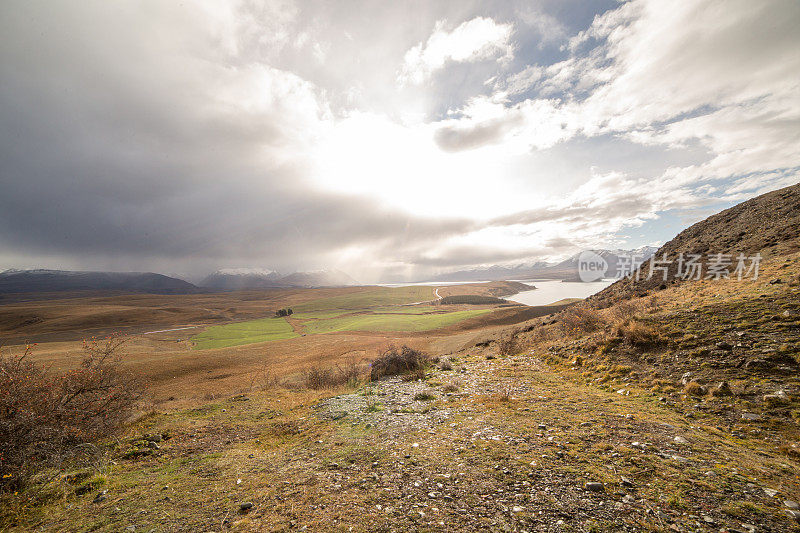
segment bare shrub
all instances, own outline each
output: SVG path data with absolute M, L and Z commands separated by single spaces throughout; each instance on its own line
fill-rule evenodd
M 456 392 L 460 390 L 463 386 L 463 382 L 460 380 L 452 380 L 444 385 L 441 390 L 446 393 L 449 392 Z
M 375 380 L 385 376 L 404 374 L 420 379 L 424 378 L 424 374 L 426 369 L 430 363 L 429 357 L 424 353 L 404 345 L 399 349 L 393 346 L 380 354 L 371 364 L 370 379 Z
M 304 388 L 317 390 L 337 387 L 345 385 L 355 386 L 362 381 L 363 372 L 361 367 L 356 360 L 349 360 L 342 364 L 338 364 L 333 367 L 325 368 L 318 366 L 313 366 L 303 371 L 301 377 Z
M 265 361 L 258 370 L 254 371 L 252 374 L 249 390 L 252 391 L 257 388 L 263 391 L 287 386 L 283 379 L 273 372 Z
M 129 418 L 142 394 L 141 387 L 132 376 L 122 370 L 118 353 L 124 341 L 121 337 L 111 337 L 103 341 L 84 342 L 84 354 L 78 369 L 56 375 L 30 359 L 33 346 L 28 346 L 21 356 L 0 356 L 0 455 L 1 490 L 20 483 L 38 468 L 57 465 L 80 456 L 96 453 L 99 449 L 92 442 L 114 435 Z
M 502 337 L 498 342 L 498 350 L 500 355 L 505 356 L 510 356 L 519 353 L 520 349 L 520 344 L 518 336 L 519 332 L 515 330 Z
M 450 359 L 446 357 L 442 357 L 439 361 L 439 369 L 443 371 L 449 371 L 453 369 L 452 364 Z
M 601 315 L 597 310 L 586 305 L 576 305 L 568 308 L 560 313 L 559 319 L 562 330 L 569 335 L 579 335 L 592 332 L 602 328 L 605 324 Z

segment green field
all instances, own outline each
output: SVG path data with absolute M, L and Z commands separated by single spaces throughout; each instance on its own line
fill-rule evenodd
M 376 314 L 420 314 L 431 313 L 440 309 L 436 307 L 427 305 L 412 306 L 404 305 L 398 305 L 396 306 L 385 306 L 366 309 L 362 310 L 342 309 L 304 312 L 298 313 L 294 313 L 291 317 L 302 320 L 309 320 L 314 319 L 318 320 L 334 318 L 349 314 L 356 312 L 368 312 Z
M 426 286 L 412 286 L 399 288 L 375 287 L 359 292 L 314 300 L 293 306 L 293 311 L 298 314 L 320 311 L 341 309 L 356 310 L 363 310 L 369 308 L 383 306 L 393 306 L 424 301 L 430 301 L 434 299 L 434 288 Z
M 310 334 L 317 334 L 341 331 L 392 331 L 413 332 L 426 331 L 441 328 L 491 311 L 491 309 L 459 311 L 447 313 L 425 314 L 367 314 L 341 317 L 314 321 L 303 325 L 304 331 Z
M 210 327 L 192 338 L 196 349 L 206 349 L 221 348 L 291 338 L 298 336 L 285 318 L 269 318 Z

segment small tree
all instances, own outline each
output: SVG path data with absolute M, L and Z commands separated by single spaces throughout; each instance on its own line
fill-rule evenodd
M 111 337 L 103 341 L 84 342 L 84 355 L 78 368 L 61 374 L 55 374 L 30 359 L 33 346 L 28 346 L 20 357 L 0 355 L 0 490 L 22 483 L 27 476 L 44 466 L 54 466 L 88 451 L 86 444 L 112 435 L 118 431 L 129 417 L 142 394 L 140 385 L 120 367 L 118 352 L 124 341 L 118 337 Z

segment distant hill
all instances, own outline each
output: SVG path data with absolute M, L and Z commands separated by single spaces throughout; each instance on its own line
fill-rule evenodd
M 297 287 L 305 288 L 320 287 L 333 287 L 359 285 L 359 283 L 348 275 L 338 270 L 323 270 L 303 272 L 297 272 L 283 276 L 272 270 L 247 269 L 225 269 L 219 270 L 206 277 L 200 285 L 204 287 L 222 290 L 243 290 Z
M 791 253 L 800 249 L 800 183 L 746 201 L 712 216 L 687 228 L 655 252 L 655 260 L 661 259 L 666 255 L 667 259 L 673 261 L 668 267 L 666 285 L 663 279 L 663 273 L 650 279 L 627 278 L 619 281 L 592 297 L 593 301 L 606 304 L 635 295 L 643 295 L 668 285 L 682 282 L 676 276 L 678 267 L 676 259 L 681 254 L 701 254 L 703 264 L 707 266 L 709 255 L 718 254 L 730 254 L 735 268 L 735 256 L 741 253 L 748 257 L 758 253 L 764 258 Z M 651 260 L 641 266 L 643 272 L 649 272 Z
M 0 293 L 27 293 L 77 291 L 118 291 L 160 294 L 183 294 L 200 292 L 199 288 L 192 284 L 182 280 L 155 273 L 120 272 L 66 271 L 42 269 L 38 270 L 8 270 L 0 273 Z
M 439 275 L 429 281 L 495 281 L 523 279 L 547 279 L 578 280 L 578 258 L 580 254 L 575 255 L 557 264 L 553 264 L 545 262 L 523 263 L 515 265 L 494 265 L 452 272 Z M 604 258 L 609 266 L 609 272 L 615 273 L 621 257 L 635 256 L 639 262 L 645 261 L 658 249 L 650 246 L 644 246 L 633 250 L 613 250 L 597 249 L 593 251 Z

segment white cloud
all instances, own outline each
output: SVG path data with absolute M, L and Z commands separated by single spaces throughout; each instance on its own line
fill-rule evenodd
M 401 72 L 398 77 L 401 83 L 419 84 L 426 80 L 433 72 L 444 67 L 448 61 L 459 62 L 473 62 L 492 59 L 507 60 L 513 58 L 513 45 L 510 41 L 514 28 L 512 23 L 500 24 L 487 17 L 476 17 L 460 25 L 451 31 L 445 29 L 447 23 L 444 19 L 437 22 L 433 32 L 425 44 L 421 43 L 406 52 Z

